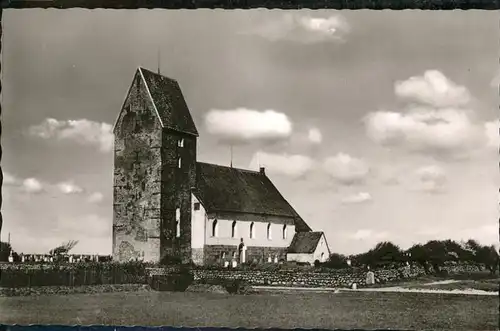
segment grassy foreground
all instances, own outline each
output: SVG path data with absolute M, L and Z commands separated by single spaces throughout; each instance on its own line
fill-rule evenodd
M 0 297 L 0 324 L 40 324 L 89 325 L 93 324 L 132 325 L 156 325 L 234 327 L 327 328 L 380 328 L 478 330 L 495 330 L 498 326 L 498 297 L 410 293 L 381 293 L 367 292 L 345 293 L 323 293 L 257 294 L 247 296 L 218 294 L 156 292 L 142 293 L 129 293 L 77 294 L 71 296 L 61 295 L 48 295 L 25 297 Z

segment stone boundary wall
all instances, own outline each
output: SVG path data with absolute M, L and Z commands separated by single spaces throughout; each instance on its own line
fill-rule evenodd
M 233 259 L 239 261 L 238 246 L 222 245 L 204 245 L 204 265 L 223 265 L 225 261 L 230 263 Z M 246 259 L 249 262 L 263 263 L 268 262 L 268 257 L 271 256 L 271 261 L 274 261 L 275 257 L 279 261 L 286 259 L 286 253 L 287 247 L 265 247 L 247 246 Z
M 361 270 L 345 269 L 333 270 L 329 272 L 291 271 L 282 270 L 278 271 L 244 270 L 224 270 L 194 269 L 192 271 L 195 280 L 208 279 L 218 279 L 233 280 L 240 279 L 246 281 L 252 285 L 298 286 L 305 287 L 350 287 L 354 282 L 360 286 L 365 285 L 367 271 Z M 401 279 L 412 278 L 425 274 L 424 269 L 416 266 L 410 267 L 407 266 L 394 269 L 386 269 L 374 270 L 376 280 L 383 283 Z M 173 269 L 152 268 L 148 270 L 150 275 L 156 275 L 169 274 L 175 272 Z
M 304 271 L 282 270 L 267 271 L 262 270 L 221 269 L 198 268 L 191 270 L 195 280 L 208 279 L 220 279 L 231 280 L 240 279 L 246 281 L 252 285 L 296 286 L 305 287 L 351 287 L 354 282 L 359 286 L 364 286 L 366 282 L 367 271 L 363 269 L 334 269 L 326 271 Z M 406 279 L 416 278 L 425 274 L 425 270 L 419 265 L 414 265 L 388 269 L 373 269 L 375 277 L 377 283 L 386 283 Z M 473 264 L 462 263 L 460 264 L 447 264 L 440 268 L 449 273 L 464 273 L 484 271 L 484 267 Z M 170 268 L 148 268 L 149 275 L 164 275 L 178 272 L 177 268 Z

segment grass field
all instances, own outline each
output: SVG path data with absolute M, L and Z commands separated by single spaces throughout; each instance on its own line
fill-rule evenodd
M 28 297 L 0 297 L 0 324 L 40 324 L 89 325 L 93 324 L 138 325 L 211 326 L 237 327 L 324 328 L 388 328 L 411 329 L 495 330 L 498 326 L 498 297 L 494 296 L 451 295 L 412 293 L 378 293 L 372 292 L 340 293 L 322 293 L 258 294 L 245 296 L 233 295 L 188 293 L 156 292 L 118 293 L 34 296 Z
M 471 280 L 463 280 L 452 283 L 442 284 L 411 284 L 404 287 L 411 289 L 422 289 L 445 290 L 468 290 L 470 289 L 475 290 L 479 290 L 491 292 L 498 292 L 500 286 L 498 280 L 483 280 L 479 281 Z
M 411 289 L 422 289 L 445 290 L 468 290 L 468 289 L 498 292 L 500 288 L 500 279 L 498 275 L 492 275 L 486 271 L 481 272 L 454 274 L 444 276 L 426 275 L 414 279 L 398 281 L 382 284 L 375 284 L 368 287 L 378 288 L 383 287 L 399 287 Z M 443 284 L 435 284 L 429 285 L 429 283 L 444 281 L 448 281 L 450 280 L 454 281 L 453 283 Z

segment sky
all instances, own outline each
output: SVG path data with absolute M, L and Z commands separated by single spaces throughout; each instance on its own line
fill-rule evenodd
M 365 251 L 381 241 L 391 241 L 404 248 L 433 239 L 477 239 L 483 244 L 498 244 L 498 86 L 500 82 L 498 26 L 498 13 L 491 11 L 406 11 L 154 10 L 6 9 L 3 16 L 2 78 L 3 218 L 2 241 L 10 234 L 13 249 L 25 253 L 44 253 L 68 240 L 79 240 L 74 253 L 111 254 L 113 145 L 112 128 L 136 69 L 140 66 L 156 71 L 160 62 L 161 73 L 178 80 L 199 132 L 198 161 L 229 165 L 233 145 L 233 166 L 257 170 L 262 165 L 279 190 L 313 229 L 325 232 L 331 251 L 348 254 Z

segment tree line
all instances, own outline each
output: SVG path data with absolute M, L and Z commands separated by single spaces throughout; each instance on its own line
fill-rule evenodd
M 485 267 L 490 273 L 495 274 L 499 267 L 499 253 L 493 245 L 482 245 L 477 241 L 472 239 L 462 242 L 457 242 L 449 239 L 447 240 L 431 240 L 424 244 L 416 244 L 404 251 L 398 246 L 389 241 L 380 242 L 373 248 L 366 252 L 349 256 L 336 253 L 331 254 L 328 261 L 324 265 L 325 267 L 338 268 L 345 268 L 350 260 L 351 266 L 367 267 L 381 267 L 389 265 L 410 263 L 419 265 L 424 268 L 426 272 L 440 272 L 445 263 L 452 261 L 470 263 Z

